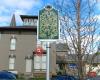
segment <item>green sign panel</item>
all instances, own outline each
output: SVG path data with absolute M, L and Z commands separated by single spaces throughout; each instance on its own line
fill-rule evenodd
M 50 6 L 46 6 L 45 8 L 39 11 L 39 20 L 38 33 L 38 39 L 43 40 L 55 40 L 59 39 L 59 26 L 58 15 L 58 11 L 54 9 Z

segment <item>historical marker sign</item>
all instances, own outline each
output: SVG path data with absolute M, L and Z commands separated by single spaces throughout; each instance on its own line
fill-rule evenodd
M 44 41 L 42 40 L 47 41 L 49 40 L 50 41 L 59 39 L 59 24 L 58 15 L 58 11 L 54 9 L 50 6 L 46 6 L 45 8 L 39 11 L 39 19 L 38 32 L 38 39 Z
M 39 11 L 39 24 L 37 30 L 37 36 L 40 41 L 47 41 L 48 42 L 47 45 L 47 73 L 46 77 L 47 79 L 45 80 L 49 80 L 49 75 L 50 77 L 49 72 L 49 64 L 50 66 L 49 61 L 50 63 L 49 58 L 49 48 L 50 44 L 49 46 L 49 41 L 55 41 L 59 39 L 59 24 L 58 15 L 58 11 L 53 8 L 50 6 L 46 6 L 45 8 Z

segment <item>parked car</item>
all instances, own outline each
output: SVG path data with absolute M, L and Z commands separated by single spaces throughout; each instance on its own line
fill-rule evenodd
M 12 73 L 7 71 L 0 71 L 0 80 L 16 80 L 16 78 L 15 74 Z
M 84 80 L 100 80 L 100 76 L 95 76 L 97 77 L 89 77 Z
M 79 80 L 74 77 L 75 76 L 68 75 L 56 75 L 58 76 L 53 76 L 51 80 Z
M 88 72 L 87 75 L 89 77 L 96 77 L 97 73 L 96 75 L 96 72 L 91 71 L 93 72 Z

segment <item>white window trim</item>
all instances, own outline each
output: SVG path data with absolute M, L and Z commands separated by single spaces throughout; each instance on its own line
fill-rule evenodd
M 29 72 L 27 73 L 32 72 L 32 59 L 26 59 L 26 72 Z
M 14 69 L 15 65 L 15 57 L 11 58 L 13 57 L 9 57 L 9 68 L 10 70 Z
M 23 24 L 23 25 L 27 26 L 31 25 L 29 26 L 37 26 L 37 19 L 26 19 L 28 18 L 24 19 Z
M 10 41 L 10 50 L 16 50 L 16 38 L 14 37 L 12 37 Z
M 46 60 L 44 61 L 41 59 L 45 56 L 46 57 L 45 53 L 44 55 L 40 56 L 37 57 L 40 57 L 40 60 L 38 61 L 34 60 L 34 71 L 46 71 Z M 38 55 L 35 55 L 34 58 L 35 60 L 36 58 L 35 57 Z M 43 65 L 44 63 L 45 67 Z M 38 67 L 37 65 L 38 63 Z

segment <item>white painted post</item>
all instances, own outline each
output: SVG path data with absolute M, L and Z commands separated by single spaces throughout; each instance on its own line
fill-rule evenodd
M 49 52 L 50 48 L 50 44 L 51 43 L 47 42 L 47 62 L 46 66 L 47 64 L 46 76 L 46 80 L 49 80 L 50 78 L 49 71 L 50 73 L 49 65 L 50 61 L 49 63 L 49 56 L 50 58 L 49 54 L 50 56 Z

